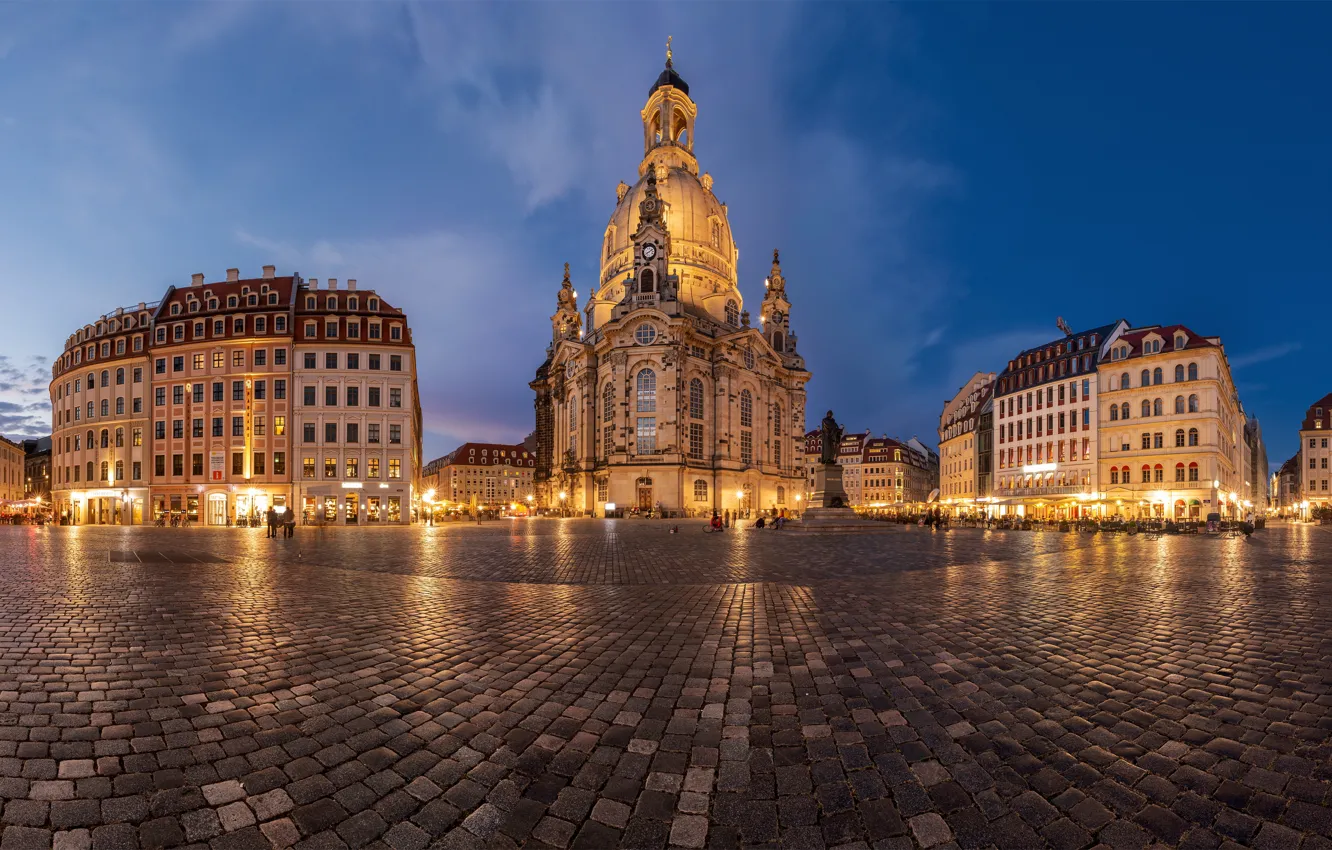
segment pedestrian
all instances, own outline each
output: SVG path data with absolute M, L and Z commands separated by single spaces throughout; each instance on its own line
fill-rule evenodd
M 266 538 L 275 538 L 277 529 L 277 516 L 275 508 L 269 507 L 266 513 L 266 524 L 267 528 L 266 533 Z
M 284 538 L 293 538 L 296 521 L 294 511 L 288 511 L 285 515 L 285 521 L 283 524 Z

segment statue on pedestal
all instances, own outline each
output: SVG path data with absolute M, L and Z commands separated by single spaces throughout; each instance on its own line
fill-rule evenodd
M 833 464 L 837 462 L 838 453 L 843 434 L 843 430 L 837 423 L 833 417 L 833 412 L 829 409 L 821 424 L 821 449 L 820 462 L 824 464 Z

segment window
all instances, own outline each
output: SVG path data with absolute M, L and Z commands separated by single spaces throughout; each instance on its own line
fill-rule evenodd
M 381 355 L 377 354 L 368 354 L 368 368 L 371 370 L 381 370 Z
M 1156 367 L 1153 371 L 1153 384 L 1159 384 L 1163 383 L 1163 371 L 1160 367 Z
M 253 432 L 255 436 L 266 436 L 266 418 L 263 416 L 256 416 L 253 421 Z
M 347 457 L 345 465 L 345 478 L 353 480 L 359 478 L 359 458 L 355 457 Z
M 338 356 L 336 352 L 328 352 L 325 356 L 325 368 L 330 369 L 338 369 Z
M 377 423 L 368 423 L 367 442 L 373 444 L 378 444 L 380 441 L 380 425 Z
M 212 417 L 212 437 L 220 437 L 224 436 L 224 422 L 223 417 L 219 416 Z
M 1144 399 L 1141 404 L 1141 416 L 1145 418 L 1150 417 L 1152 412 L 1151 403 L 1149 400 Z
M 1119 484 L 1119 472 L 1117 468 L 1112 468 L 1110 474 L 1110 484 Z
M 282 400 L 286 398 L 286 379 L 274 379 L 274 399 Z
M 132 446 L 142 446 L 142 429 L 137 427 L 132 430 Z
M 1193 413 L 1199 412 L 1199 398 L 1195 393 L 1188 396 L 1188 412 Z
M 285 416 L 278 415 L 274 417 L 274 436 L 285 436 L 286 432 L 285 423 Z
M 1181 414 L 1185 412 L 1185 402 L 1183 396 L 1176 396 L 1174 403 L 1174 412 L 1177 414 Z
M 137 481 L 142 479 L 142 466 L 140 461 L 133 461 L 131 467 L 132 475 L 132 479 Z
M 303 368 L 308 369 L 312 369 L 316 368 L 317 359 L 316 358 L 316 354 L 312 352 L 306 352 L 303 356 Z
M 1129 420 L 1129 402 L 1123 402 L 1120 407 L 1120 418 L 1124 420 Z
M 116 370 L 116 374 L 115 381 L 116 385 L 124 385 L 125 381 L 125 371 L 123 367 Z
M 160 477 L 165 475 L 165 455 L 156 455 L 154 459 L 154 474 Z
M 740 456 L 741 462 L 747 465 L 753 463 L 753 440 L 751 431 L 741 431 L 740 436 Z
M 1147 465 L 1143 465 L 1141 469 L 1141 483 L 1151 483 L 1151 468 Z
M 1154 474 L 1154 482 L 1161 483 L 1164 481 L 1164 470 L 1161 464 L 1157 464 L 1154 468 L 1153 472 Z
M 195 353 L 192 357 L 192 369 L 197 370 L 201 370 L 205 368 L 205 356 L 201 353 Z
M 244 381 L 240 380 L 236 380 L 232 382 L 232 401 L 244 401 L 245 397 L 244 388 Z
M 232 469 L 231 471 L 233 476 L 244 476 L 244 452 L 232 452 L 231 458 L 232 462 L 231 465 Z
M 202 404 L 204 400 L 204 385 L 201 381 L 193 384 L 191 392 L 192 394 L 192 401 L 196 404 Z
M 328 479 L 333 479 L 337 477 L 337 465 L 336 458 L 329 457 L 325 457 L 324 462 L 324 477 Z
M 324 442 L 330 444 L 337 442 L 337 424 L 333 422 L 328 422 L 323 426 L 325 427 Z
M 244 416 L 232 416 L 232 436 L 237 437 L 244 437 Z
M 221 351 L 217 351 L 213 353 L 212 364 L 214 368 L 223 368 L 225 365 L 225 354 Z
M 389 444 L 401 444 L 401 426 L 396 424 L 391 424 L 389 427 Z
M 372 457 L 368 459 L 367 466 L 367 477 L 371 479 L 378 479 L 380 476 L 380 459 L 377 457 Z
M 1185 375 L 1184 366 L 1181 364 L 1177 364 L 1174 368 L 1174 382 L 1183 382 Z
M 191 428 L 192 437 L 197 438 L 202 438 L 204 435 L 204 422 L 203 418 L 193 418 Z
M 212 398 L 213 402 L 222 402 L 224 398 L 224 386 L 222 381 L 215 381 L 212 385 Z
M 1175 472 L 1175 482 L 1185 482 L 1185 467 L 1183 463 L 1176 463 Z
M 278 333 L 282 333 L 286 331 L 286 317 L 282 315 L 277 315 L 274 320 L 274 330 Z
M 338 335 L 338 322 L 335 320 L 325 322 L 325 337 L 329 339 L 335 339 Z
M 1188 432 L 1188 445 L 1191 447 L 1195 447 L 1199 445 L 1198 440 L 1198 430 L 1195 428 L 1190 428 Z
M 135 367 L 132 374 L 132 379 L 133 383 L 142 383 L 142 367 Z
M 172 437 L 175 439 L 182 439 L 184 435 L 184 421 L 180 419 L 177 419 L 172 421 Z
M 312 386 L 307 386 L 303 388 L 303 403 L 308 406 L 314 406 L 316 403 L 316 387 Z
M 1188 480 L 1191 482 L 1195 482 L 1199 480 L 1199 468 L 1197 462 L 1191 462 L 1188 467 Z
M 401 460 L 397 458 L 391 458 L 388 462 L 388 478 L 396 480 L 401 478 Z
M 218 337 L 224 336 L 225 332 L 225 323 L 223 319 L 215 319 L 213 322 L 212 332 L 213 336 Z
M 1153 435 L 1153 448 L 1163 448 L 1164 444 L 1163 441 L 1163 433 L 1158 432 Z
M 143 409 L 143 399 L 137 397 L 132 400 L 132 412 L 136 414 L 142 413 Z
M 1175 447 L 1185 447 L 1185 431 L 1182 429 L 1178 429 L 1175 433 Z
M 184 387 L 181 385 L 176 385 L 172 387 L 172 401 L 173 405 L 182 405 L 184 401 Z
M 265 366 L 267 362 L 267 351 L 263 349 L 258 349 L 253 352 L 253 366 Z
M 1163 415 L 1163 404 L 1162 399 L 1158 398 L 1153 400 L 1153 415 L 1158 416 Z
M 390 326 L 390 341 L 400 341 L 402 338 L 402 330 L 401 326 L 395 324 Z
M 359 423 L 350 422 L 346 424 L 346 442 L 352 444 L 359 443 Z
M 402 359 L 401 355 L 390 355 L 389 362 L 389 371 L 402 371 Z
M 237 349 L 232 352 L 232 367 L 244 367 L 245 363 L 245 354 L 244 350 Z
M 307 422 L 302 424 L 302 434 L 304 443 L 314 443 L 315 439 L 316 427 L 315 423 L 311 423 Z
M 1151 448 L 1151 435 L 1148 433 L 1141 433 L 1141 445 L 1142 449 L 1146 450 Z
M 1196 363 L 1188 363 L 1188 380 L 1193 381 L 1198 380 L 1198 368 Z
M 257 316 L 254 321 L 255 334 L 261 334 L 266 333 L 267 326 L 266 323 L 266 317 L 262 316 Z M 258 361 L 256 359 L 256 365 L 258 365 Z
M 372 407 L 379 407 L 381 403 L 381 388 L 376 386 L 372 386 L 368 388 L 368 405 Z
M 359 387 L 355 385 L 345 387 L 345 400 L 346 406 L 354 407 L 359 405 Z
M 172 476 L 183 476 L 184 462 L 183 454 L 172 454 Z
M 266 394 L 267 384 L 266 380 L 257 380 L 253 382 L 254 396 L 255 400 L 261 400 L 266 399 L 267 393 Z
M 690 417 L 693 419 L 703 419 L 704 415 L 704 390 L 702 381 L 698 378 L 690 379 L 689 388 L 689 405 Z M 607 419 L 611 418 L 608 413 Z M 609 392 L 610 388 L 608 385 L 607 389 Z
M 656 417 L 638 417 L 636 424 L 636 452 L 643 455 L 656 453 Z
M 336 386 L 325 386 L 325 397 L 324 406 L 336 406 L 338 402 L 337 401 L 338 391 Z
M 634 336 L 637 343 L 643 345 L 650 345 L 655 341 L 657 334 L 656 330 L 651 324 L 643 323 L 636 328 Z
M 725 304 L 725 322 L 729 325 L 735 326 L 739 324 L 739 309 L 737 303 L 733 300 L 728 300 Z
M 688 447 L 689 457 L 696 459 L 703 459 L 703 424 L 699 422 L 691 422 L 689 425 L 689 443 Z
M 402 408 L 402 392 L 400 388 L 390 388 L 389 408 Z
M 694 500 L 702 502 L 708 500 L 708 482 L 703 479 L 696 479 L 693 486 L 694 494 Z
M 359 353 L 348 353 L 346 356 L 346 368 L 349 370 L 354 370 L 359 369 Z
M 197 476 L 202 476 L 204 471 L 203 454 L 201 453 L 193 453 L 191 460 L 191 474 Z
M 650 413 L 656 411 L 656 379 L 655 372 L 650 369 L 643 369 L 638 374 L 636 380 L 637 400 L 636 411 L 641 413 L 645 412 Z
M 739 400 L 740 406 L 740 423 L 741 427 L 752 427 L 753 411 L 753 400 L 751 392 L 747 389 L 741 391 Z
M 165 440 L 166 436 L 166 425 L 165 420 L 159 420 L 154 423 L 154 431 L 155 439 L 160 440 Z

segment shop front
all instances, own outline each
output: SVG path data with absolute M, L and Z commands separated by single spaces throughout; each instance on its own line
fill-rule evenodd
M 233 526 L 263 526 L 269 506 L 286 508 L 289 498 L 285 489 L 234 486 L 205 488 L 202 484 L 184 488 L 154 488 L 152 498 L 153 521 L 164 525 L 199 524 L 216 527 Z
M 307 525 L 326 525 L 375 526 L 408 524 L 411 520 L 410 507 L 410 489 L 409 485 L 369 484 L 361 482 L 341 482 L 336 485 L 309 486 L 301 489 L 300 520 Z
M 58 503 L 56 519 L 59 523 L 77 525 L 139 525 L 144 523 L 144 512 L 149 492 L 146 488 L 129 488 L 119 489 L 103 488 L 84 491 L 73 491 L 68 500 Z

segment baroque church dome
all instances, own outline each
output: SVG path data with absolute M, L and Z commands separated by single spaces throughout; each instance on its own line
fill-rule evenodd
M 667 259 L 670 273 L 679 277 L 679 297 L 687 312 L 724 321 L 728 302 L 737 311 L 742 306 L 737 273 L 738 254 L 729 223 L 727 207 L 712 192 L 713 178 L 705 172 L 700 176 L 693 149 L 696 106 L 689 96 L 687 84 L 672 67 L 669 57 L 667 67 L 654 85 L 641 114 L 644 134 L 644 156 L 638 167 L 639 178 L 633 186 L 622 183 L 617 187 L 616 204 L 603 236 L 597 292 L 589 304 L 590 327 L 599 327 L 609 315 L 610 307 L 623 297 L 625 282 L 633 273 L 634 257 L 633 235 L 638 229 L 650 172 L 656 179 L 656 191 L 662 205 L 670 245 Z

